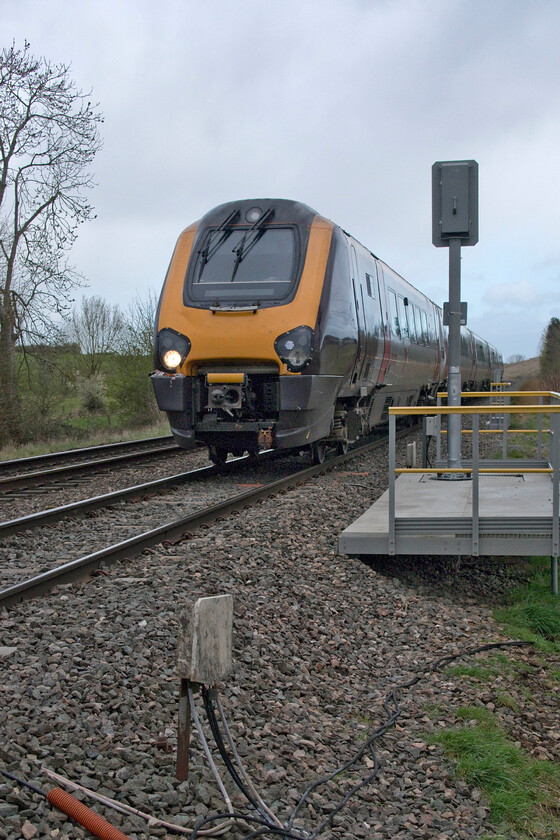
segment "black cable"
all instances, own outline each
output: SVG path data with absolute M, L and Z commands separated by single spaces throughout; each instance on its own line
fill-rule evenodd
M 26 787 L 45 798 L 47 798 L 47 795 L 44 791 L 30 783 L 12 774 L 7 771 L 0 768 L 0 774 L 16 782 L 21 785 Z
M 274 825 L 274 824 L 248 789 L 240 777 L 227 752 L 222 736 L 211 699 L 209 690 L 206 686 L 202 686 L 202 692 L 203 702 L 213 736 L 221 756 L 232 779 L 248 801 L 261 816 L 265 820 L 267 824 Z
M 493 649 L 509 646 L 521 646 L 532 645 L 532 642 L 516 641 L 491 643 L 454 654 L 443 656 L 421 670 L 419 674 L 407 682 L 395 686 L 383 700 L 383 708 L 387 716 L 387 721 L 374 731 L 353 758 L 331 773 L 310 785 L 304 793 L 286 823 L 287 827 L 291 828 L 298 813 L 312 791 L 318 787 L 331 781 L 333 778 L 356 764 L 369 748 L 374 760 L 374 770 L 363 780 L 352 788 L 349 792 L 309 836 L 310 840 L 314 840 L 329 824 L 337 813 L 342 809 L 349 799 L 363 787 L 374 779 L 378 771 L 378 764 L 377 757 L 373 748 L 373 743 L 384 734 L 396 721 L 401 713 L 399 701 L 402 691 L 410 689 L 428 674 L 456 659 Z M 390 709 L 390 703 L 394 705 L 394 709 Z
M 443 656 L 423 668 L 409 681 L 395 685 L 383 700 L 383 709 L 388 719 L 376 729 L 352 758 L 330 773 L 314 782 L 305 790 L 286 823 L 285 827 L 281 827 L 272 822 L 267 815 L 262 816 L 262 811 L 240 778 L 227 753 L 219 727 L 208 689 L 203 686 L 203 698 L 211 729 L 221 755 L 232 778 L 249 802 L 258 811 L 259 816 L 237 813 L 227 813 L 212 815 L 200 819 L 193 829 L 191 840 L 196 840 L 202 827 L 218 820 L 229 819 L 256 825 L 242 840 L 254 840 L 260 837 L 275 836 L 288 840 L 314 840 L 331 823 L 333 819 L 344 807 L 351 797 L 373 780 L 379 772 L 379 762 L 373 744 L 393 726 L 401 713 L 400 701 L 403 691 L 409 690 L 428 675 L 455 660 L 489 650 L 511 646 L 516 647 L 533 645 L 533 642 L 517 641 L 507 641 L 487 644 L 455 653 Z M 373 769 L 358 784 L 354 785 L 332 810 L 310 834 L 303 829 L 293 828 L 293 824 L 298 814 L 312 792 L 320 786 L 332 781 L 337 775 L 355 766 L 368 750 L 374 763 Z
M 266 824 L 262 818 L 247 814 L 232 812 L 225 812 L 223 813 L 209 815 L 200 819 L 193 828 L 191 835 L 190 840 L 196 840 L 203 827 L 217 820 L 234 820 L 256 824 L 262 827 L 258 830 L 259 834 L 277 835 L 285 840 L 306 840 L 309 834 L 298 830 L 299 833 L 295 833 L 285 828 L 272 824 Z M 254 831 L 245 836 L 244 840 L 254 835 Z

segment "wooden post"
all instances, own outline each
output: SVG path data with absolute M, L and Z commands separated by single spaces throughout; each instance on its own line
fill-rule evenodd
M 188 777 L 189 769 L 190 730 L 190 708 L 188 694 L 189 680 L 182 677 L 180 687 L 180 692 L 178 716 L 178 733 L 177 754 L 176 777 L 181 782 L 185 781 Z

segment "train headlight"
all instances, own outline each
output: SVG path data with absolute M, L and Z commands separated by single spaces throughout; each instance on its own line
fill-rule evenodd
M 188 338 L 169 328 L 165 328 L 158 333 L 158 355 L 161 363 L 164 368 L 169 371 L 175 371 L 182 365 L 191 349 L 191 344 Z
M 298 372 L 304 369 L 310 361 L 312 356 L 312 350 L 313 332 L 311 328 L 307 326 L 300 326 L 283 334 L 276 339 L 275 344 L 275 350 L 280 358 L 287 366 L 291 372 Z

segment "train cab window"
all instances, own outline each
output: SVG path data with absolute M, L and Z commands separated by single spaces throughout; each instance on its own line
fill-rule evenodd
M 397 298 L 395 292 L 388 288 L 388 295 L 390 314 L 390 327 L 392 335 L 401 338 L 401 331 L 397 306 Z
M 373 290 L 373 283 L 371 275 L 367 273 L 365 273 L 366 285 L 367 289 L 367 293 L 369 297 L 374 297 Z
M 295 231 L 291 228 L 264 227 L 254 231 L 243 229 L 234 229 L 226 236 L 214 243 L 215 230 L 209 230 L 199 250 L 190 279 L 188 291 L 194 300 L 212 302 L 217 301 L 227 303 L 261 300 L 266 301 L 282 300 L 288 296 L 292 288 L 296 258 L 296 246 Z

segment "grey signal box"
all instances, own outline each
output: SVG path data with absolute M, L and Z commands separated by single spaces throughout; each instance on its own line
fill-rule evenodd
M 432 165 L 432 222 L 433 244 L 437 247 L 447 247 L 450 239 L 461 239 L 461 245 L 475 245 L 478 241 L 478 163 L 473 160 L 437 162 Z

